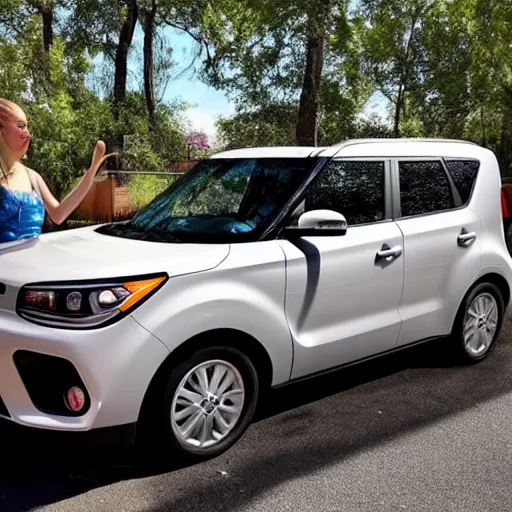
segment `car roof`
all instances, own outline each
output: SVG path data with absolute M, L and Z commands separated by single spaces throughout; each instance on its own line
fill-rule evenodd
M 225 151 L 213 155 L 209 158 L 306 158 L 312 156 L 323 148 L 308 146 L 277 146 L 273 147 L 265 147 L 243 148 Z
M 300 146 L 286 146 L 243 148 L 225 151 L 215 154 L 210 158 L 305 158 L 318 156 L 323 157 L 398 157 L 402 156 L 407 157 L 421 156 L 426 157 L 454 157 L 479 158 L 490 151 L 474 143 L 462 140 L 415 138 L 376 138 L 374 139 L 352 139 L 328 147 Z
M 333 157 L 398 157 L 402 156 L 407 157 L 430 157 L 442 156 L 447 157 L 467 157 L 477 158 L 490 151 L 474 143 L 462 140 L 409 138 L 387 139 L 359 139 L 346 141 L 326 148 L 321 152 L 320 156 Z

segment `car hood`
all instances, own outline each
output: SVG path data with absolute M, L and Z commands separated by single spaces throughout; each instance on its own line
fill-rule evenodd
M 219 265 L 229 255 L 229 244 L 176 244 L 141 241 L 104 235 L 96 232 L 96 226 L 40 235 L 39 239 L 14 247 L 0 246 L 0 283 L 16 286 L 32 282 L 125 277 L 158 272 L 167 272 L 170 277 L 209 270 Z

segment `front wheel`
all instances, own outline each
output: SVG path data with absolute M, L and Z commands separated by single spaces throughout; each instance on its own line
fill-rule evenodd
M 234 348 L 228 347 L 214 347 L 200 350 L 191 357 L 174 368 L 170 373 L 156 423 L 160 441 L 163 447 L 189 460 L 200 461 L 219 455 L 231 447 L 247 429 L 253 417 L 258 397 L 258 377 L 255 367 L 246 355 Z
M 503 320 L 504 312 L 504 302 L 501 293 L 497 287 L 490 283 L 481 283 L 473 288 L 464 301 L 459 312 L 452 336 L 455 342 L 459 355 L 464 362 L 477 362 L 486 358 L 498 338 Z

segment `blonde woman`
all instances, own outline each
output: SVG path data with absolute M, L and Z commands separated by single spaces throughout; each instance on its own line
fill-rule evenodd
M 106 147 L 104 141 L 98 141 L 94 151 L 91 164 L 78 185 L 60 203 L 54 196 L 39 173 L 24 166 L 21 161 L 28 149 L 31 138 L 26 115 L 20 106 L 8 100 L 0 98 L 0 243 L 13 242 L 21 240 L 37 238 L 41 233 L 46 211 L 53 222 L 59 225 L 67 219 L 83 200 L 92 186 L 94 178 L 102 166 L 113 154 L 105 155 Z

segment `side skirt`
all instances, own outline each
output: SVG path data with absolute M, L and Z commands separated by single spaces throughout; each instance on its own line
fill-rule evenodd
M 272 389 L 279 389 L 289 385 L 301 382 L 332 373 L 334 373 L 342 369 L 354 366 L 392 354 L 401 352 L 417 346 L 436 341 L 449 338 L 449 334 L 446 335 L 431 337 L 414 342 L 369 356 L 323 370 L 307 375 L 290 380 L 286 382 L 273 386 Z

